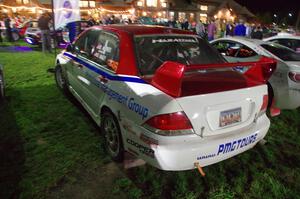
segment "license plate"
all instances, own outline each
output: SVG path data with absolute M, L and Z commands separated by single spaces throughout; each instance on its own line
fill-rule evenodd
M 224 111 L 223 110 L 220 114 L 220 122 L 219 126 L 222 127 L 223 127 L 237 123 L 241 122 L 241 109 L 240 107 L 238 108 L 233 109 Z

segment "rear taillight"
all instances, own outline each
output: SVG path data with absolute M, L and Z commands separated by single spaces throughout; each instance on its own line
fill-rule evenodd
M 300 73 L 293 72 L 289 72 L 289 74 L 288 74 L 290 79 L 295 82 L 300 83 Z
M 157 134 L 169 136 L 181 135 L 192 134 L 193 132 L 193 128 L 189 120 L 184 112 L 175 112 L 177 113 L 164 114 L 155 116 L 151 118 L 145 122 L 144 127 L 153 132 Z
M 263 97 L 263 101 L 262 105 L 260 109 L 260 111 L 258 115 L 258 117 L 266 113 L 266 111 L 268 107 L 268 99 L 269 101 L 268 95 L 264 95 Z

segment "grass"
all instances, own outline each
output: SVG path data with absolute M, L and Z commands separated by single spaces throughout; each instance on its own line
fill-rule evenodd
M 99 134 L 99 130 L 87 115 L 74 100 L 65 98 L 57 89 L 54 81 L 53 74 L 47 72 L 48 68 L 53 67 L 54 61 L 54 54 L 43 54 L 37 51 L 25 53 L 16 53 L 0 52 L 0 63 L 5 66 L 5 76 L 7 83 L 7 102 L 0 107 L 0 198 L 45 198 L 50 197 L 53 191 L 63 189 L 66 185 L 73 184 L 81 180 L 82 176 L 81 172 L 105 165 L 111 162 L 103 150 L 103 138 Z M 180 172 L 168 172 L 158 170 L 148 165 L 127 170 L 120 169 L 124 176 L 114 182 L 111 188 L 111 197 L 122 192 L 129 198 L 184 198 L 188 199 L 205 198 L 217 199 L 222 198 L 300 198 L 300 109 L 289 111 L 283 111 L 280 117 L 272 118 L 272 125 L 266 138 L 268 142 L 265 146 L 258 145 L 253 149 L 238 156 L 214 165 L 204 168 L 207 176 L 203 179 L 196 170 Z M 5 42 L 6 46 L 12 45 Z

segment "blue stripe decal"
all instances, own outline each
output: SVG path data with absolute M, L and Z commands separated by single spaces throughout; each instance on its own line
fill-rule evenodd
M 139 78 L 135 77 L 129 77 L 115 76 L 108 73 L 80 59 L 68 53 L 66 53 L 62 54 L 72 59 L 82 65 L 86 67 L 96 73 L 103 76 L 104 77 L 110 80 L 115 81 L 121 81 L 128 82 L 139 83 L 146 84 L 148 83 Z

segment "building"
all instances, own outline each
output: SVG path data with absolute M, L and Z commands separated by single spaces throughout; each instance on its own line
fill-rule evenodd
M 47 11 L 51 11 L 51 9 L 48 9 L 42 4 L 37 0 L 0 0 L 0 9 L 1 13 L 5 13 L 11 16 L 15 16 L 20 15 L 30 17 L 36 17 L 42 13 Z
M 228 21 L 235 21 L 239 19 L 249 20 L 255 17 L 248 9 L 235 2 L 234 0 L 138 0 L 133 2 L 134 8 L 135 6 L 137 16 L 146 16 L 158 18 L 165 18 L 170 19 L 172 18 L 176 20 L 182 21 L 186 19 L 190 21 L 194 21 L 199 18 L 202 22 L 207 23 L 208 19 L 218 19 Z
M 166 20 L 173 19 L 181 21 L 187 20 L 191 21 L 195 21 L 200 18 L 202 22 L 206 23 L 211 19 L 215 19 L 223 22 L 232 21 L 236 22 L 241 19 L 245 21 L 252 21 L 255 17 L 248 9 L 235 2 L 234 0 L 82 0 L 79 1 L 80 5 L 81 16 L 85 18 L 93 17 L 98 19 L 108 15 L 114 15 L 127 18 L 132 18 L 144 16 L 155 18 L 165 19 Z M 46 10 L 51 11 L 51 0 L 2 0 L 2 8 L 7 12 L 16 13 L 22 10 L 26 11 L 30 14 L 36 14 L 41 13 Z M 1 0 L 0 1 L 0 7 L 1 5 Z

